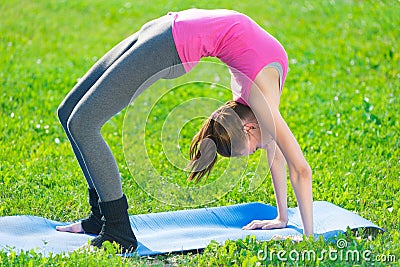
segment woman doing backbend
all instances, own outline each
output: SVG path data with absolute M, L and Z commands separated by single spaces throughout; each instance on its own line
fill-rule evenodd
M 70 225 L 57 227 L 59 231 L 92 233 L 98 235 L 90 241 L 92 246 L 101 247 L 104 241 L 117 242 L 123 251 L 132 251 L 136 249 L 137 241 L 129 223 L 127 200 L 122 191 L 120 175 L 114 156 L 100 133 L 101 128 L 107 121 L 124 108 L 141 92 L 159 79 L 173 79 L 190 71 L 202 57 L 217 57 L 229 67 L 232 77 L 233 99 L 218 109 L 208 118 L 199 132 L 193 139 L 190 150 L 191 160 L 189 164 L 191 171 L 188 179 L 197 181 L 208 175 L 217 159 L 217 153 L 225 157 L 231 157 L 247 155 L 258 149 L 266 149 L 275 192 L 278 211 L 276 219 L 249 222 L 243 229 L 258 229 L 285 228 L 288 222 L 287 203 L 286 166 L 288 166 L 291 181 L 298 203 L 306 236 L 313 234 L 312 203 L 312 173 L 298 143 L 279 112 L 280 97 L 288 69 L 288 62 L 286 52 L 279 42 L 247 16 L 237 12 L 228 10 L 211 10 L 191 9 L 178 12 L 173 12 L 147 23 L 136 33 L 122 41 L 101 58 L 75 86 L 63 101 L 58 110 L 59 119 L 71 143 L 73 150 L 88 183 L 91 212 L 88 218 Z

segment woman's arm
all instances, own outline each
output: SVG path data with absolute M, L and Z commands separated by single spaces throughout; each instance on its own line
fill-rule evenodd
M 287 203 L 287 187 L 286 166 L 286 162 L 284 157 L 282 153 L 279 148 L 274 141 L 269 143 L 266 147 L 267 151 L 267 156 L 270 168 L 275 195 L 278 213 L 277 218 L 280 221 L 285 222 L 285 228 L 288 220 Z
M 266 146 L 268 163 L 269 163 L 273 183 L 277 206 L 278 213 L 276 219 L 272 220 L 255 220 L 250 223 L 242 228 L 245 230 L 260 229 L 267 229 L 282 228 L 286 227 L 288 221 L 287 204 L 287 189 L 286 166 L 286 162 L 284 157 L 280 150 L 276 144 L 272 139 Z
M 291 183 L 295 193 L 303 223 L 304 233 L 307 237 L 313 233 L 312 196 L 312 174 L 311 169 L 304 157 L 304 156 L 297 141 L 279 112 L 279 76 L 276 70 L 271 68 L 265 68 L 257 76 L 255 80 L 257 87 L 253 86 L 250 91 L 249 102 L 251 108 L 256 116 L 259 123 L 262 135 L 262 145 L 267 145 L 268 141 L 268 136 L 271 135 L 277 144 L 285 159 L 288 165 Z

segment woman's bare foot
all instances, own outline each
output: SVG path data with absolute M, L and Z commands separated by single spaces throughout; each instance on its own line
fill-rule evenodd
M 82 226 L 82 225 L 80 221 L 68 225 L 62 226 L 56 226 L 56 230 L 60 231 L 61 232 L 81 233 L 83 233 L 84 232 Z

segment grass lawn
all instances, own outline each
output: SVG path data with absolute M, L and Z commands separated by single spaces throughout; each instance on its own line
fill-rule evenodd
M 87 215 L 86 185 L 69 143 L 58 121 L 56 111 L 59 104 L 76 82 L 98 58 L 123 38 L 138 30 L 143 23 L 171 11 L 193 7 L 234 9 L 247 14 L 280 40 L 289 55 L 290 69 L 281 100 L 281 111 L 301 146 L 313 170 L 313 185 L 314 199 L 328 201 L 354 212 L 384 228 L 386 232 L 371 240 L 350 235 L 346 236 L 350 250 L 371 251 L 371 260 L 349 261 L 345 259 L 299 260 L 282 261 L 275 257 L 262 260 L 258 255 L 259 249 L 271 251 L 312 250 L 318 252 L 335 248 L 335 244 L 319 240 L 294 244 L 289 241 L 258 242 L 250 237 L 240 241 L 229 241 L 222 245 L 210 244 L 202 253 L 177 254 L 146 258 L 126 259 L 106 253 L 74 253 L 47 257 L 31 252 L 19 255 L 0 252 L 0 266 L 86 266 L 152 265 L 215 266 L 306 265 L 338 266 L 399 264 L 400 260 L 400 168 L 399 113 L 400 65 L 400 1 L 263 1 L 259 0 L 234 2 L 226 0 L 210 1 L 166 1 L 74 0 L 30 1 L 0 0 L 0 102 L 1 106 L 0 139 L 0 216 L 30 214 L 62 221 L 72 221 Z M 123 186 L 130 203 L 130 214 L 178 210 L 182 208 L 151 197 L 138 186 L 124 157 L 122 134 L 125 110 L 106 124 L 102 132 L 116 156 L 123 179 Z M 217 206 L 256 201 L 276 205 L 269 174 L 260 186 L 249 194 L 248 188 L 252 170 L 246 170 L 244 177 L 231 190 L 209 206 Z M 160 158 L 161 144 L 155 142 L 148 149 L 152 162 L 160 162 L 162 170 L 173 170 Z M 183 154 L 188 152 L 187 146 L 196 127 L 183 127 L 180 143 Z M 173 180 L 184 179 L 180 172 L 170 171 L 165 174 Z M 289 185 L 288 202 L 290 207 L 298 206 Z M 166 116 L 170 108 L 167 104 L 157 111 Z M 194 87 L 185 97 L 195 97 L 199 88 Z M 249 158 L 251 162 L 257 162 L 259 152 Z M 229 100 L 229 94 L 221 94 L 221 101 Z

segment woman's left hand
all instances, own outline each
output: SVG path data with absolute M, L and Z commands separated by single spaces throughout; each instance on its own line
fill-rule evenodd
M 276 218 L 278 219 L 270 220 L 254 220 L 247 225 L 242 228 L 244 230 L 249 230 L 260 229 L 264 230 L 271 229 L 276 229 L 285 228 L 287 225 L 287 221 L 283 220 Z

